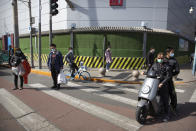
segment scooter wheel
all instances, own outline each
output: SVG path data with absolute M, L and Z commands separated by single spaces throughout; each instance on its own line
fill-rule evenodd
M 145 124 L 147 116 L 147 110 L 145 106 L 141 107 L 137 107 L 136 112 L 136 120 L 141 124 Z

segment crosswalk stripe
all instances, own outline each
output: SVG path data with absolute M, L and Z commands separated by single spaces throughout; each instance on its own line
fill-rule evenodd
M 31 131 L 46 130 L 57 131 L 61 131 L 53 125 L 49 123 L 46 119 L 36 113 L 30 107 L 25 104 L 20 100 L 10 93 L 4 89 L 0 89 L 0 104 L 2 104 L 10 113 L 26 130 Z
M 60 92 L 59 91 L 51 90 L 40 90 L 43 92 L 63 102 L 73 106 L 74 107 L 82 110 L 90 114 L 107 121 L 120 127 L 124 129 L 134 131 L 139 129 L 142 125 L 141 125 L 137 122 L 134 120 L 121 115 L 97 106 L 84 101 L 71 96 Z M 45 88 L 45 86 L 41 87 L 31 87 L 34 88 Z
M 196 88 L 195 91 L 194 91 L 192 96 L 189 101 L 190 102 L 194 102 L 195 104 L 196 100 Z
M 107 98 L 113 100 L 121 102 L 135 107 L 137 106 L 138 101 L 131 99 L 119 96 L 119 95 L 110 94 L 106 93 L 104 94 L 98 93 L 96 93 L 101 91 L 91 88 L 79 88 L 82 86 L 71 82 L 68 82 L 67 86 L 77 88 L 83 91 L 90 93 L 94 93 L 96 95 Z
M 119 87 L 118 89 L 125 91 L 134 93 L 138 93 L 140 91 L 138 89 L 134 89 L 125 87 Z M 109 83 L 105 83 L 101 85 L 107 86 L 114 87 L 118 86 L 115 84 Z M 183 93 L 186 91 L 184 90 L 175 88 L 175 91 L 178 93 Z
M 120 87 L 117 89 L 129 92 L 138 94 L 139 90 L 130 88 L 122 87 Z M 103 85 L 105 86 L 116 87 L 117 85 L 116 84 L 108 83 L 104 83 Z

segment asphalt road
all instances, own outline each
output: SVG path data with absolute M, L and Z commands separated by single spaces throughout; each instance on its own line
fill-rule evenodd
M 176 86 L 178 99 L 178 104 L 179 116 L 172 116 L 170 121 L 166 123 L 162 122 L 160 118 L 149 118 L 146 125 L 141 125 L 136 122 L 135 117 L 135 113 L 137 102 L 137 92 L 140 88 L 141 85 L 121 84 L 101 83 L 78 81 L 71 81 L 66 85 L 62 86 L 60 90 L 51 90 L 52 80 L 50 77 L 33 74 L 29 75 L 29 84 L 25 85 L 22 91 L 18 90 L 14 91 L 10 89 L 13 87 L 13 76 L 9 69 L 0 67 L 0 131 L 12 131 L 13 129 L 20 131 L 31 129 L 32 130 L 49 130 L 78 131 L 119 131 L 123 130 L 158 131 L 169 131 L 167 130 L 176 131 L 174 130 L 183 131 L 195 131 L 196 127 L 195 120 L 196 122 L 196 102 L 191 102 L 191 98 L 196 97 L 194 94 L 196 88 L 195 83 L 191 83 L 179 85 Z

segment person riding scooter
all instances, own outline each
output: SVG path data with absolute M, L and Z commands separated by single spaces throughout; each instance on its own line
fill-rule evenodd
M 153 70 L 155 73 L 157 77 L 158 75 L 159 79 L 159 83 L 158 88 L 159 86 L 158 95 L 160 95 L 162 103 L 163 103 L 164 115 L 163 121 L 165 122 L 169 120 L 169 116 L 168 112 L 169 108 L 169 97 L 168 82 L 171 78 L 172 76 L 170 68 L 167 62 L 168 61 L 164 61 L 164 56 L 162 52 L 159 52 L 157 56 L 156 61 L 152 66 L 148 72 L 142 74 L 149 74 L 147 73 Z

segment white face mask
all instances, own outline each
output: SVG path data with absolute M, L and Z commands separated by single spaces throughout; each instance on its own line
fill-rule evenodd
M 174 53 L 172 53 L 171 52 L 170 57 L 174 57 Z
M 56 52 L 56 49 L 51 49 L 51 52 L 54 52 L 52 53 Z
M 163 61 L 163 59 L 157 59 L 158 64 L 159 63 L 162 63 Z

